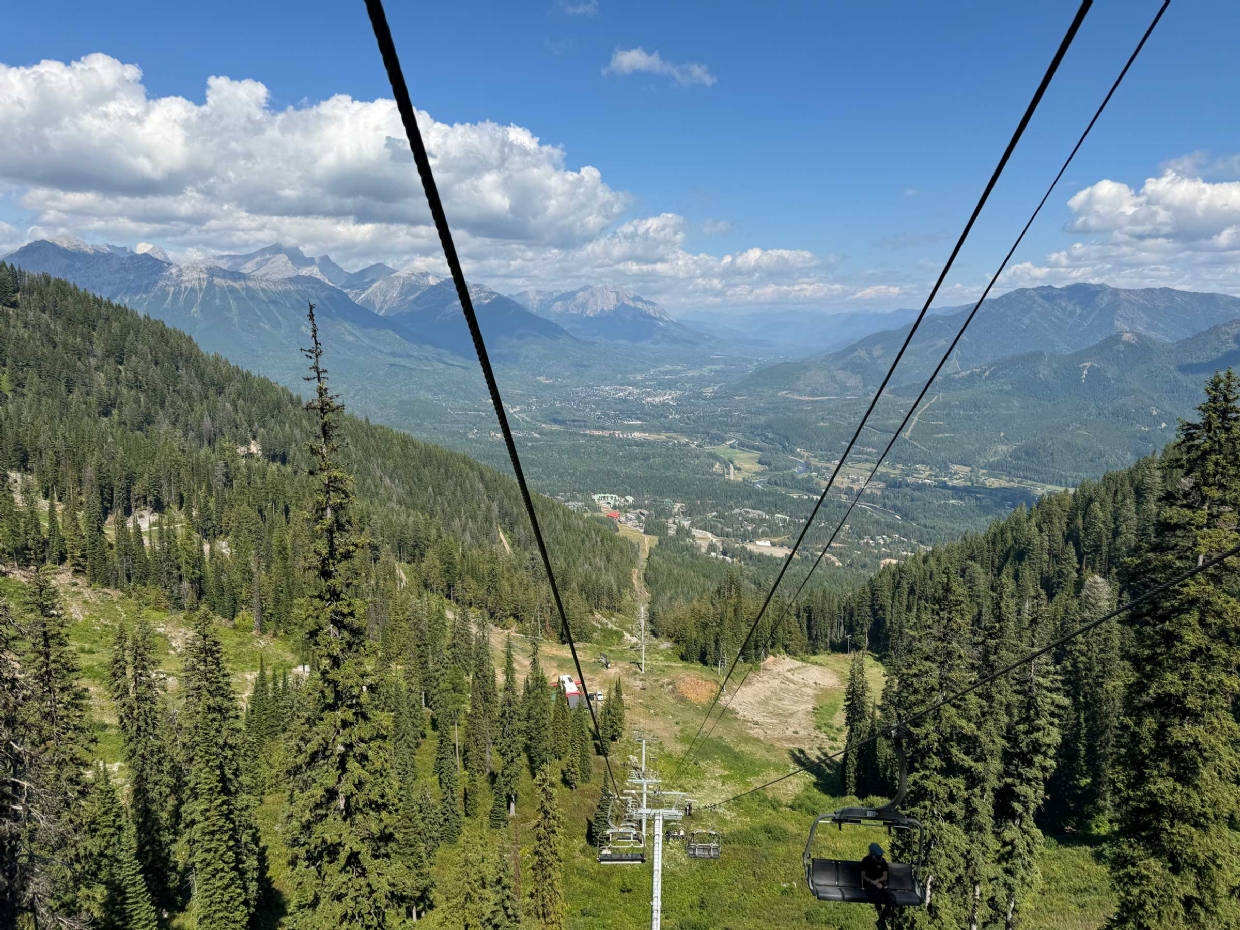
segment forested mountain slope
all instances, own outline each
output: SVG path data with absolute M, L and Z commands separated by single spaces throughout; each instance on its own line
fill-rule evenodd
M 0 454 L 8 470 L 22 474 L 23 493 L 83 513 L 90 577 L 128 581 L 129 528 L 140 523 L 148 539 L 183 555 L 164 585 L 189 607 L 204 597 L 224 616 L 266 597 L 286 619 L 299 587 L 289 569 L 307 544 L 297 514 L 305 509 L 307 415 L 293 394 L 199 349 L 186 335 L 53 278 L 20 273 L 20 297 L 0 317 L 0 359 L 5 397 L 0 410 Z M 398 431 L 346 418 L 344 460 L 356 476 L 361 517 L 369 531 L 374 561 L 398 560 L 429 573 L 437 587 L 524 619 L 544 604 L 541 571 L 531 562 L 532 538 L 514 481 L 463 456 L 418 441 Z M 541 500 L 549 540 L 576 609 L 621 607 L 631 593 L 632 545 L 552 502 Z M 122 525 L 115 554 L 100 541 L 115 536 L 118 522 Z M 149 535 L 152 513 L 159 532 Z M 222 583 L 229 593 L 211 593 Z
M 1068 354 L 1120 333 L 1130 333 L 1172 343 L 1240 317 L 1240 298 L 1164 288 L 1132 290 L 1082 283 L 1061 288 L 1018 289 L 989 300 L 978 313 L 944 370 L 948 374 L 974 368 L 1004 357 L 1032 352 Z M 805 395 L 851 394 L 878 385 L 907 335 L 909 326 L 873 334 L 821 358 L 778 365 L 760 370 L 734 386 L 737 393 L 789 391 Z M 924 381 L 972 309 L 971 305 L 955 311 L 926 316 L 901 362 L 895 384 Z
M 1134 332 L 1114 333 L 1094 345 L 1066 354 L 1043 351 L 1009 355 L 962 370 L 943 369 L 892 453 L 892 462 L 923 464 L 942 474 L 954 465 L 988 469 L 993 473 L 1068 487 L 1110 469 L 1121 468 L 1162 448 L 1172 437 L 1178 418 L 1189 415 L 1198 399 L 1203 376 L 1240 361 L 1240 321 L 1238 317 L 1172 343 Z M 751 434 L 780 445 L 791 455 L 799 448 L 812 450 L 828 460 L 844 447 L 874 388 L 841 388 L 841 393 L 822 396 L 785 392 L 775 395 L 761 391 L 743 401 L 744 416 L 736 418 Z M 875 409 L 872 426 L 887 433 L 897 428 L 924 382 L 898 374 Z
M 1233 784 L 1240 765 L 1240 730 L 1233 712 L 1240 695 L 1240 568 L 1233 559 L 1121 616 L 931 716 L 918 719 L 904 733 L 910 768 L 907 810 L 927 822 L 938 841 L 929 861 L 936 892 L 928 914 L 907 920 L 908 927 L 1013 926 L 1036 881 L 1043 828 L 1104 843 L 1119 900 L 1115 928 L 1163 929 L 1233 925 L 1240 870 L 1235 854 L 1240 801 Z M 783 605 L 775 603 L 744 658 L 758 660 L 771 648 L 808 653 L 864 643 L 883 658 L 889 675 L 879 700 L 856 665 L 846 701 L 850 746 L 839 772 L 846 794 L 887 796 L 894 790 L 891 748 L 886 739 L 860 746 L 888 726 L 1087 623 L 1240 541 L 1240 380 L 1229 370 L 1209 378 L 1205 399 L 1162 454 L 1068 492 L 1051 494 L 988 529 L 879 571 L 867 585 L 842 596 L 819 594 L 796 606 L 782 625 Z M 739 649 L 760 594 L 732 575 L 710 594 L 655 619 L 659 631 L 678 640 L 684 657 L 712 665 Z

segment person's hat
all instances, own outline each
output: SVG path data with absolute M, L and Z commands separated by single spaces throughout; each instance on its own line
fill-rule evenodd
M 870 853 L 875 856 L 880 857 L 884 855 L 884 849 L 877 843 L 871 843 L 869 847 Z

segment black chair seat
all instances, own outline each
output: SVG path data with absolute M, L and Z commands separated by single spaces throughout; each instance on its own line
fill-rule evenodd
M 847 903 L 871 903 L 871 897 L 862 881 L 860 864 L 854 861 L 821 859 L 814 858 L 811 863 L 810 883 L 816 898 L 820 900 Z M 917 907 L 923 904 L 921 895 L 914 885 L 911 865 L 894 863 L 889 866 L 889 886 L 887 890 L 892 903 L 898 906 Z
M 645 854 L 640 852 L 630 853 L 625 853 L 604 851 L 599 853 L 597 859 L 600 864 L 641 864 L 645 862 Z
M 721 859 L 721 850 L 719 846 L 703 845 L 690 845 L 687 849 L 689 858 L 710 859 Z

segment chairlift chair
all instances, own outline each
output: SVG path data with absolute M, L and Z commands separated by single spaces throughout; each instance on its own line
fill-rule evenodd
M 678 825 L 671 825 L 665 831 L 665 842 L 671 843 L 684 841 L 686 837 L 685 829 Z
M 898 907 L 920 907 L 929 904 L 932 877 L 923 875 L 929 847 L 925 828 L 919 821 L 898 811 L 897 807 L 906 793 L 906 761 L 900 738 L 896 735 L 895 744 L 899 770 L 898 790 L 894 798 L 884 806 L 876 808 L 850 807 L 819 816 L 811 827 L 803 858 L 807 886 L 819 901 L 871 904 L 878 903 L 862 881 L 860 861 L 817 858 L 813 855 L 815 836 L 820 823 L 834 823 L 841 832 L 846 825 L 885 828 L 892 836 L 897 831 L 906 831 L 915 837 L 915 859 L 909 863 L 889 862 L 888 883 L 882 904 Z
M 695 830 L 689 836 L 687 843 L 687 853 L 689 858 L 698 859 L 709 859 L 716 860 L 721 859 L 721 836 L 717 831 L 709 830 Z
M 646 860 L 644 848 L 645 844 L 644 834 L 633 825 L 608 829 L 600 841 L 597 854 L 597 861 L 601 864 L 643 864 Z

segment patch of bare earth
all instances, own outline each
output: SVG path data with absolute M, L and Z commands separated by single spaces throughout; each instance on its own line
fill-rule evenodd
M 821 702 L 823 691 L 839 689 L 842 683 L 830 669 L 805 663 L 785 655 L 767 658 L 759 671 L 752 672 L 741 689 L 734 692 L 730 709 L 755 736 L 770 744 L 785 747 L 817 745 L 823 739 L 816 731 L 813 718 L 814 707 Z
M 676 689 L 679 694 L 694 704 L 701 706 L 708 704 L 713 698 L 717 690 L 717 686 L 711 682 L 694 676 L 686 676 L 676 680 Z

